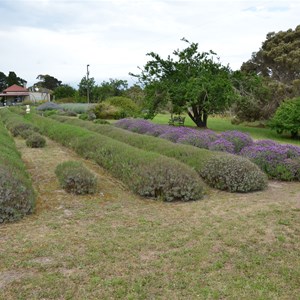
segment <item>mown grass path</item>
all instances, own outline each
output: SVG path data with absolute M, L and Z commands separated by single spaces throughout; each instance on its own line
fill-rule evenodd
M 234 194 L 213 190 L 201 201 L 185 203 L 166 203 L 142 199 L 127 191 L 122 185 L 94 163 L 83 160 L 71 151 L 51 141 L 42 149 L 27 149 L 23 140 L 17 139 L 17 145 L 33 179 L 34 186 L 38 193 L 37 213 L 13 224 L 0 225 L 0 299 L 221 299 L 298 299 L 300 292 L 300 184 L 271 181 L 266 191 L 247 194 Z M 53 172 L 57 164 L 68 159 L 82 160 L 89 169 L 96 173 L 99 179 L 100 192 L 93 196 L 72 196 L 61 190 Z

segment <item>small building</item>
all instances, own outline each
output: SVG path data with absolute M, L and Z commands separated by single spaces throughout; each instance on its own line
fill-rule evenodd
M 45 91 L 44 90 L 32 91 L 29 90 L 24 87 L 15 84 L 7 88 L 0 93 L 0 106 L 4 106 L 6 105 L 8 106 L 13 105 L 20 104 L 25 101 L 37 102 L 42 101 L 50 101 L 50 94 L 49 90 Z
M 15 104 L 23 102 L 26 98 L 27 97 L 29 97 L 29 91 L 25 88 L 15 84 L 7 88 L 1 93 L 0 92 L 1 101 L 2 105 L 15 105 Z

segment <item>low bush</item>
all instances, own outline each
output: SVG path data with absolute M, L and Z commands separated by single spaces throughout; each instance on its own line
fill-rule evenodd
M 123 111 L 119 108 L 114 106 L 107 102 L 102 102 L 98 104 L 97 104 L 93 110 L 94 114 L 95 114 L 96 118 L 105 119 L 118 119 L 126 117 L 126 115 L 121 112 Z
M 92 121 L 96 124 L 111 124 L 106 120 L 100 119 L 96 119 Z
M 24 139 L 26 140 L 28 137 L 35 133 L 36 132 L 31 129 L 26 129 L 28 130 L 24 130 L 20 132 L 20 136 Z
M 59 181 L 61 187 L 68 192 L 80 195 L 87 194 L 92 194 L 96 192 L 97 188 L 97 180 L 96 176 L 92 173 L 79 162 L 73 161 L 67 161 L 60 164 L 56 167 L 55 173 Z
M 225 156 L 218 156 L 213 159 L 210 159 L 205 166 L 202 171 L 202 175 L 206 182 L 210 185 L 222 190 L 227 190 L 231 192 L 246 192 L 258 190 L 262 190 L 267 187 L 267 182 L 266 178 L 262 181 L 262 174 L 260 170 L 254 164 L 249 161 L 237 156 L 223 155 Z
M 241 151 L 241 155 L 245 156 L 260 167 L 271 178 L 287 181 L 295 180 L 299 180 L 300 168 L 300 147 L 295 146 L 291 145 L 286 145 L 274 144 L 271 142 L 258 142 L 252 146 L 246 147 Z
M 111 97 L 106 99 L 105 102 L 106 102 L 113 106 L 120 108 L 122 112 L 123 112 L 125 116 L 123 117 L 133 117 L 137 116 L 140 110 L 136 103 L 131 99 L 126 97 L 120 96 L 114 96 L 116 97 Z
M 271 128 L 277 131 L 277 133 L 281 134 L 284 132 L 289 132 L 291 133 L 291 137 L 294 138 L 298 137 L 300 129 L 300 97 L 289 100 L 283 101 L 277 110 L 275 114 L 268 124 Z
M 221 133 L 220 136 L 221 138 L 226 140 L 230 142 L 234 145 L 234 152 L 232 153 L 237 153 L 237 154 L 245 147 L 249 146 L 253 144 L 253 141 L 249 134 L 244 133 L 234 130 L 230 131 L 226 131 Z
M 63 107 L 60 105 L 53 102 L 46 102 L 40 105 L 36 108 L 37 111 L 58 110 L 63 110 Z
M 11 133 L 13 136 L 17 136 L 21 135 L 22 137 L 23 132 L 29 130 L 36 132 L 38 132 L 38 128 L 31 123 L 27 121 L 20 115 L 13 113 L 8 109 L 2 109 L 1 112 L 1 119 L 5 124 L 7 128 Z M 17 110 L 21 113 L 23 111 L 21 110 Z
M 259 190 L 267 185 L 267 177 L 258 167 L 247 159 L 242 157 L 238 157 L 230 154 L 210 151 L 182 144 L 175 144 L 169 141 L 146 135 L 142 135 L 127 131 L 113 126 L 99 125 L 79 120 L 56 116 L 54 116 L 55 119 L 66 123 L 84 127 L 128 144 L 138 148 L 159 153 L 182 162 L 191 167 L 208 183 L 213 187 L 229 191 L 247 192 Z M 222 184 L 217 184 L 217 179 L 214 181 L 208 179 L 206 173 L 203 173 L 205 166 L 221 156 L 225 157 L 224 161 L 224 165 L 228 170 L 228 172 L 223 174 L 219 173 L 219 180 Z M 236 160 L 239 165 L 239 173 L 244 174 L 241 178 L 237 178 L 235 168 L 232 164 Z M 257 177 L 256 181 L 251 179 L 255 176 Z M 231 169 L 232 171 L 232 175 L 230 175 Z M 225 181 L 226 186 L 223 185 Z
M 45 138 L 38 133 L 33 133 L 33 134 L 28 136 L 26 140 L 26 145 L 31 148 L 41 148 L 45 147 L 46 143 L 46 142 Z
M 25 123 L 21 121 L 20 122 L 16 122 L 16 124 L 12 124 L 12 122 L 9 122 L 7 125 L 7 126 L 11 133 L 14 137 L 21 135 L 22 137 L 22 132 L 30 130 L 32 131 L 36 131 L 37 130 L 33 125 L 29 123 Z
M 216 140 L 215 141 L 210 143 L 209 146 L 209 150 L 218 151 L 226 152 L 231 153 L 235 153 L 235 147 L 233 143 L 223 138 L 220 138 Z
M 95 105 L 96 104 L 82 103 L 61 103 L 60 106 L 62 108 L 66 111 L 71 111 L 77 113 L 75 114 L 80 114 L 85 113 L 92 109 Z
M 200 199 L 202 195 L 203 185 L 202 180 L 198 177 L 196 172 L 189 167 L 173 159 L 158 154 L 153 152 L 141 150 L 103 135 L 92 132 L 86 129 L 60 123 L 37 115 L 32 114 L 25 116 L 39 127 L 42 133 L 70 148 L 74 149 L 76 152 L 86 158 L 92 159 L 109 171 L 116 177 L 122 180 L 128 187 L 141 196 L 153 197 L 157 197 L 165 201 L 172 201 L 176 200 L 187 201 Z M 91 122 L 85 122 L 94 126 L 106 126 L 104 125 L 96 125 Z M 67 118 L 60 116 L 54 116 L 57 118 Z
M 0 120 L 0 195 L 0 223 L 14 221 L 18 220 L 24 216 L 33 212 L 35 204 L 35 195 L 27 171 L 19 153 L 16 148 L 13 140 L 9 135 L 2 122 Z M 0 112 L 1 120 L 3 115 L 4 116 L 6 109 L 1 109 Z

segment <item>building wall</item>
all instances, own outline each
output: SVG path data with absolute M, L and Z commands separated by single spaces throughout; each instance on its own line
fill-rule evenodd
M 46 101 L 50 101 L 50 94 L 48 93 L 34 92 L 30 92 L 28 97 L 27 95 L 25 98 L 25 100 L 29 100 L 33 102 Z

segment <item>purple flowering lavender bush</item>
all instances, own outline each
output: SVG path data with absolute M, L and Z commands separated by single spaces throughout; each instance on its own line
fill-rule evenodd
M 209 146 L 209 150 L 216 151 L 226 152 L 234 154 L 235 152 L 235 147 L 233 143 L 223 138 L 220 138 L 216 140 L 215 141 L 210 143 Z
M 242 150 L 240 154 L 245 157 L 246 157 L 256 164 L 271 178 L 287 181 L 296 180 L 300 180 L 300 147 L 295 146 L 291 145 L 285 145 L 268 143 L 264 143 L 260 141 L 251 146 L 246 147 Z
M 253 144 L 253 141 L 249 134 L 244 133 L 234 130 L 230 131 L 221 132 L 220 137 L 230 142 L 234 145 L 234 153 L 238 153 L 237 154 L 245 147 L 250 146 Z
M 271 140 L 262 140 L 254 142 L 249 134 L 243 133 L 235 130 L 231 131 L 226 131 L 220 134 L 217 134 L 210 130 L 200 130 L 184 127 L 172 127 L 165 125 L 157 125 L 145 120 L 129 119 L 125 119 L 117 122 L 115 126 L 132 131 L 160 137 L 176 143 L 186 144 L 214 151 L 218 151 L 227 152 L 231 154 L 237 154 L 246 157 L 256 164 L 271 178 L 282 180 L 299 180 L 299 172 L 300 147 L 289 145 L 281 145 Z

